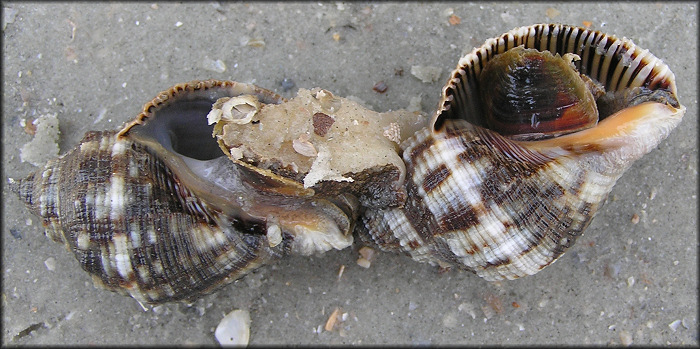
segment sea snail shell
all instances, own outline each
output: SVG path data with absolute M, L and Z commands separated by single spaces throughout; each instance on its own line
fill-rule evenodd
M 211 80 L 176 85 L 147 103 L 138 117 L 120 131 L 88 132 L 76 148 L 20 181 L 18 191 L 30 209 L 42 218 L 48 236 L 73 252 L 83 268 L 91 274 L 96 285 L 131 296 L 141 302 L 156 303 L 177 300 L 192 300 L 240 277 L 257 267 L 291 252 L 304 254 L 349 246 L 352 242 L 355 203 L 349 200 L 333 202 L 309 196 L 304 190 L 283 179 L 263 177 L 245 167 L 236 166 L 224 156 L 212 135 L 212 126 L 206 125 L 206 115 L 215 101 L 223 96 L 253 95 L 265 103 L 274 104 L 284 102 L 281 97 L 269 91 L 245 84 Z M 330 236 L 314 240 L 311 247 L 305 235 Z
M 249 123 L 252 111 L 288 102 L 272 92 L 251 85 L 211 80 L 177 85 L 155 97 L 135 120 L 119 131 L 89 132 L 78 147 L 19 182 L 18 194 L 43 221 L 49 237 L 66 245 L 99 285 L 149 303 L 177 300 L 192 300 L 242 276 L 254 268 L 292 253 L 308 254 L 347 247 L 353 242 L 352 232 L 385 250 L 405 252 L 418 261 L 472 271 L 489 280 L 511 279 L 535 273 L 556 260 L 584 230 L 618 178 L 632 162 L 653 149 L 679 123 L 685 110 L 678 101 L 673 73 L 659 60 L 627 40 L 584 29 L 561 25 L 538 25 L 518 28 L 486 43 L 461 59 L 443 89 L 441 101 L 428 126 L 399 144 L 403 162 L 388 172 L 395 181 L 373 180 L 377 172 L 364 173 L 368 180 L 334 183 L 330 189 L 302 184 L 300 179 L 240 161 L 210 135 L 215 126 L 206 125 L 207 115 L 215 119 L 225 116 L 237 124 Z M 546 126 L 524 136 L 504 130 L 507 137 L 485 127 L 490 95 L 479 79 L 489 62 L 521 45 L 573 63 L 587 89 L 593 94 L 600 121 L 566 122 L 567 130 Z M 570 82 L 536 87 L 561 93 Z M 225 112 L 209 114 L 218 99 L 234 97 L 218 104 Z M 375 195 L 386 183 L 395 196 Z M 540 93 L 536 101 L 548 103 L 547 93 Z M 506 84 L 487 89 L 497 91 L 512 88 Z M 542 119 L 544 125 L 557 118 L 555 114 Z M 581 113 L 563 107 L 562 113 Z
M 674 75 L 664 63 L 628 40 L 577 27 L 543 24 L 518 28 L 492 39 L 462 58 L 443 89 L 441 101 L 429 127 L 401 144 L 408 175 L 405 181 L 408 199 L 402 208 L 367 211 L 363 217 L 361 237 L 368 236 L 385 250 L 403 251 L 416 260 L 472 271 L 488 280 L 512 279 L 536 273 L 559 258 L 584 231 L 616 181 L 633 162 L 656 147 L 679 123 L 686 109 L 678 101 Z M 479 77 L 487 68 L 489 62 L 520 47 L 561 55 L 574 54 L 581 58 L 573 63 L 580 73 L 605 89 L 597 101 L 601 120 L 596 126 L 555 138 L 526 141 L 508 138 L 486 128 L 482 86 Z M 561 92 L 559 85 L 551 85 L 552 95 Z M 537 77 L 536 81 L 555 81 Z

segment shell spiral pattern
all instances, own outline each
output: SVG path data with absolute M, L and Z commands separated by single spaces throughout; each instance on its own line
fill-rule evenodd
M 402 142 L 386 146 L 404 161 L 386 172 L 403 183 L 396 184 L 370 170 L 352 178 L 346 173 L 334 174 L 333 190 L 324 192 L 299 180 L 300 175 L 284 176 L 291 171 L 273 159 L 269 169 L 239 159 L 246 156 L 220 144 L 220 127 L 206 123 L 212 106 L 227 109 L 219 112 L 235 124 L 250 123 L 255 113 L 289 102 L 270 91 L 255 86 L 228 81 L 207 80 L 175 85 L 145 105 L 141 114 L 119 131 L 89 132 L 76 148 L 20 181 L 16 189 L 31 211 L 41 217 L 49 237 L 66 246 L 98 285 L 148 303 L 195 299 L 239 278 L 255 268 L 292 254 L 311 254 L 350 246 L 355 236 L 382 249 L 408 254 L 415 260 L 450 268 L 469 270 L 488 280 L 512 279 L 536 273 L 559 258 L 585 230 L 617 180 L 634 161 L 655 148 L 679 124 L 685 109 L 678 101 L 673 73 L 663 62 L 626 39 L 567 25 L 542 24 L 515 29 L 489 41 L 461 59 L 442 91 L 441 101 L 429 124 Z M 529 123 L 530 135 L 515 135 L 488 128 L 486 99 L 510 95 L 509 88 L 528 97 L 530 86 L 482 86 L 479 77 L 494 57 L 516 49 L 534 50 L 534 62 L 542 51 L 571 68 L 571 80 L 587 87 L 595 100 L 594 113 L 582 124 L 569 104 L 568 87 L 546 85 L 550 78 L 522 79 L 538 81 L 537 110 L 556 105 L 555 113 L 547 113 L 546 120 L 517 102 L 505 106 L 519 109 L 517 118 L 505 107 L 499 119 Z M 401 188 L 393 200 L 369 200 L 390 183 Z M 309 119 L 324 120 L 323 137 L 336 119 L 323 113 L 310 113 Z M 547 129 L 561 113 L 576 129 Z M 296 139 L 293 146 L 315 156 L 316 150 L 307 138 Z M 332 95 L 325 94 L 326 105 L 341 105 Z

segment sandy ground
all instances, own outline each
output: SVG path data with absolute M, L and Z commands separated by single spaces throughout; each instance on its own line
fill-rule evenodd
M 673 344 L 698 345 L 697 272 L 697 9 L 695 3 L 512 3 L 440 4 L 307 3 L 284 5 L 272 3 L 128 3 L 98 4 L 3 2 L 3 117 L 2 344 L 217 344 L 212 332 L 223 316 L 234 309 L 249 309 L 252 318 L 250 344 L 305 344 Z M 174 84 L 195 79 L 219 78 L 253 83 L 291 98 L 298 88 L 322 87 L 342 96 L 356 96 L 379 111 L 408 107 L 411 96 L 422 96 L 422 109 L 429 114 L 435 109 L 442 84 L 461 56 L 488 39 L 518 26 L 544 22 L 559 22 L 579 25 L 589 20 L 592 28 L 628 38 L 663 59 L 676 74 L 680 99 L 688 107 L 684 121 L 664 143 L 637 163 L 620 179 L 609 199 L 583 237 L 563 258 L 537 275 L 509 282 L 491 283 L 465 272 L 437 273 L 437 269 L 400 255 L 380 254 L 368 270 L 356 265 L 358 247 L 310 258 L 296 257 L 262 268 L 247 277 L 192 304 L 167 304 L 144 311 L 135 300 L 96 288 L 69 253 L 43 236 L 40 224 L 7 189 L 8 178 L 21 178 L 37 168 L 20 160 L 19 148 L 31 139 L 20 122 L 56 112 L 60 123 L 61 154 L 75 146 L 87 130 L 115 129 L 135 116 L 145 102 Z M 411 65 L 431 65 L 444 69 L 438 82 L 425 84 L 410 74 Z M 319 331 L 335 307 L 348 314 L 341 331 Z M 382 95 L 371 89 L 379 80 L 387 83 L 388 91 Z M 205 62 L 221 60 L 227 69 L 219 73 Z M 285 93 L 281 83 L 284 78 L 293 80 L 296 86 Z M 450 14 L 460 17 L 461 23 L 450 25 Z

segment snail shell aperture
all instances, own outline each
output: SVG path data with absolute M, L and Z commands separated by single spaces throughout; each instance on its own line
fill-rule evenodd
M 654 149 L 679 123 L 686 109 L 678 101 L 673 73 L 663 62 L 626 39 L 567 25 L 543 24 L 517 28 L 489 41 L 461 59 L 442 91 L 441 102 L 427 125 L 411 114 L 377 114 L 320 89 L 300 91 L 297 98 L 288 101 L 270 91 L 255 86 L 227 81 L 207 80 L 175 85 L 146 104 L 137 118 L 118 131 L 88 132 L 76 148 L 20 181 L 16 189 L 31 211 L 41 217 L 49 237 L 66 245 L 97 284 L 148 303 L 195 299 L 245 275 L 250 270 L 288 255 L 319 253 L 352 245 L 354 235 L 387 251 L 405 252 L 417 261 L 472 271 L 488 280 L 512 279 L 536 273 L 559 258 L 585 230 L 617 180 L 632 162 Z M 247 141 L 268 134 L 282 135 L 277 143 Z M 384 156 L 374 158 L 361 149 L 366 143 Z M 332 162 L 339 148 L 347 153 L 342 163 Z M 290 125 L 306 131 L 282 137 L 292 129 Z

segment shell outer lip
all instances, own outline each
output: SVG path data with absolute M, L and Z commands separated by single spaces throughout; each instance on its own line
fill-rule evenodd
M 142 110 L 135 119 L 125 125 L 118 133 L 118 137 L 125 137 L 133 127 L 143 124 L 149 118 L 158 110 L 165 107 L 173 101 L 185 98 L 190 94 L 197 92 L 202 92 L 213 89 L 226 89 L 232 91 L 233 95 L 250 94 L 258 95 L 263 103 L 272 103 L 276 104 L 286 102 L 286 99 L 275 93 L 269 90 L 258 87 L 254 85 L 228 80 L 222 80 L 210 79 L 208 80 L 195 80 L 183 83 L 179 83 L 166 90 L 162 91 L 154 98 L 143 106 Z M 215 99 L 212 104 L 216 101 Z

